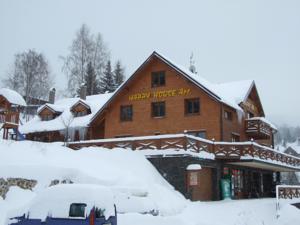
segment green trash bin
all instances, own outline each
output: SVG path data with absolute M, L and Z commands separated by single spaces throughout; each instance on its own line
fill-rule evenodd
M 227 199 L 231 199 L 231 181 L 228 179 L 221 179 L 221 184 L 222 198 L 223 200 Z

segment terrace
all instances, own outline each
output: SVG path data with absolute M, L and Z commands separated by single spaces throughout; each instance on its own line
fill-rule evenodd
M 212 159 L 219 160 L 223 160 L 228 163 L 247 166 L 250 167 L 266 169 L 274 171 L 300 171 L 300 158 L 280 152 L 268 147 L 260 145 L 254 142 L 216 142 L 201 138 L 200 138 L 185 134 L 175 134 L 173 135 L 163 135 L 138 137 L 120 138 L 93 140 L 74 142 L 68 143 L 68 147 L 76 150 L 85 147 L 98 146 L 111 149 L 116 148 L 121 148 L 133 150 L 145 150 L 150 155 L 169 155 L 188 154 L 196 156 L 201 156 L 202 153 L 210 155 Z

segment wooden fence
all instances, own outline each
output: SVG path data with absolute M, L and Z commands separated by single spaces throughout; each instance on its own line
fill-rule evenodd
M 277 151 L 271 148 L 260 145 L 254 142 L 216 142 L 201 138 L 200 138 L 185 134 L 177 134 L 173 135 L 164 135 L 152 136 L 136 137 L 122 138 L 106 139 L 83 141 L 67 143 L 69 148 L 78 149 L 85 147 L 98 146 L 111 149 L 114 148 L 122 148 L 134 150 L 165 150 L 169 149 L 176 150 L 183 150 L 198 153 L 203 151 L 214 154 L 217 159 L 241 159 L 241 157 L 248 157 L 257 158 L 263 160 L 271 160 L 283 165 L 295 167 L 300 169 L 300 158 Z
M 279 217 L 280 205 L 280 199 L 291 199 L 300 198 L 300 186 L 294 185 L 277 185 L 276 188 L 276 208 L 277 218 Z

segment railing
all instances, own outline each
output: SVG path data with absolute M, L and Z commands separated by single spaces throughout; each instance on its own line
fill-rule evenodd
M 246 120 L 246 133 L 250 135 L 257 136 L 266 136 L 270 137 L 272 133 L 272 129 L 270 125 L 267 123 L 259 119 L 254 120 L 252 119 L 248 119 L 250 120 Z
M 187 151 L 195 153 L 205 152 L 213 154 L 218 159 L 240 159 L 249 157 L 267 161 L 271 160 L 284 165 L 300 169 L 300 158 L 294 156 L 279 152 L 271 148 L 260 145 L 254 142 L 216 142 L 184 134 L 176 134 L 174 135 L 162 135 L 152 136 L 136 137 L 122 138 L 106 139 L 72 142 L 68 143 L 68 147 L 75 149 L 79 149 L 84 147 L 99 146 L 111 149 L 114 148 L 122 148 L 134 150 L 164 150 Z
M 300 186 L 292 185 L 277 185 L 276 188 L 276 206 L 277 218 L 279 217 L 280 203 L 280 199 L 289 199 L 300 198 Z
M 0 123 L 5 123 L 18 124 L 19 122 L 19 113 L 17 112 L 6 112 L 8 113 L 0 114 Z

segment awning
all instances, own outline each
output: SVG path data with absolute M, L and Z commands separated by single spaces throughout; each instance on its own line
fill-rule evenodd
M 226 164 L 241 166 L 252 168 L 256 168 L 265 170 L 269 170 L 275 172 L 300 172 L 300 170 L 299 168 L 295 168 L 288 166 L 277 164 L 272 163 L 270 162 L 262 161 L 254 159 L 248 159 L 244 160 L 241 160 L 232 162 L 228 162 L 227 160 Z

